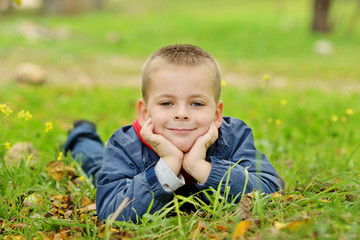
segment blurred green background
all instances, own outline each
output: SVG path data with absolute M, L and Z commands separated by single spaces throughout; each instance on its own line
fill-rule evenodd
M 180 1 L 157 0 L 153 1 L 140 0 L 136 1 L 125 0 L 115 1 L 108 0 L 103 2 L 103 6 L 99 10 L 64 15 L 58 14 L 45 14 L 39 10 L 27 10 L 23 0 L 24 6 L 0 13 L 0 83 L 11 80 L 14 70 L 20 62 L 33 62 L 47 69 L 48 82 L 64 84 L 72 83 L 130 85 L 138 85 L 142 62 L 155 50 L 167 44 L 182 43 L 189 43 L 197 45 L 212 53 L 219 61 L 223 69 L 224 78 L 228 83 L 243 87 L 255 87 L 265 73 L 272 76 L 272 83 L 278 87 L 324 87 L 359 90 L 360 70 L 359 66 L 360 54 L 360 24 L 359 3 L 355 0 L 334 0 L 329 11 L 329 24 L 333 28 L 330 33 L 315 33 L 311 31 L 314 7 L 314 0 L 291 1 L 287 0 L 264 0 L 252 1 L 236 0 L 216 1 L 212 0 Z
M 230 115 L 243 120 L 253 129 L 255 144 L 260 151 L 264 152 L 286 183 L 285 192 L 305 195 L 305 199 L 290 203 L 284 202 L 273 211 L 266 209 L 253 214 L 255 219 L 261 217 L 264 224 L 254 231 L 255 238 L 274 239 L 356 239 L 359 234 L 359 184 L 360 134 L 360 0 L 259 0 L 255 1 L 235 0 L 184 0 L 180 1 L 162 0 L 104 0 L 101 8 L 81 12 L 81 4 L 101 0 L 43 0 L 48 10 L 28 8 L 26 2 L 31 0 L 23 0 L 23 6 L 1 11 L 3 3 L 9 0 L 0 0 L 0 104 L 6 104 L 13 112 L 7 116 L 0 110 L 0 165 L 12 165 L 3 158 L 12 149 L 6 149 L 6 142 L 12 146 L 19 142 L 29 142 L 37 149 L 32 162 L 24 161 L 15 168 L 0 167 L 0 188 L 6 199 L 18 199 L 26 192 L 34 191 L 47 195 L 64 190 L 50 183 L 45 173 L 46 164 L 58 157 L 74 120 L 84 118 L 95 122 L 100 136 L 105 141 L 121 126 L 131 123 L 137 116 L 136 104 L 141 95 L 140 88 L 142 64 L 152 52 L 167 44 L 186 43 L 198 45 L 213 54 L 220 64 L 226 84 L 223 88 L 221 97 L 224 103 L 224 115 Z M 316 32 L 312 30 L 314 6 L 315 1 L 331 2 L 327 23 L 328 31 Z M 301 228 L 295 233 L 273 232 L 274 219 L 289 221 L 307 219 L 310 215 L 309 228 Z M 23 213 L 10 205 L 3 204 L 0 213 L 12 218 L 14 214 L 23 217 Z M 149 229 L 141 225 L 138 235 L 154 233 L 151 224 Z M 27 120 L 16 115 L 22 110 L 31 112 L 32 118 Z M 74 5 L 76 9 L 60 9 L 61 3 Z M 36 223 L 28 235 L 32 238 L 39 228 Z M 53 122 L 53 130 L 46 132 L 46 122 Z M 95 200 L 95 192 L 87 193 L 82 190 L 77 193 L 86 194 Z M 159 235 L 173 226 L 159 227 Z M 347 200 L 346 193 L 353 194 L 353 200 Z M 32 83 L 27 80 L 38 80 L 42 83 Z

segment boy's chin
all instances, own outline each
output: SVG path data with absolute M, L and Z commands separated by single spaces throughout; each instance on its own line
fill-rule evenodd
M 187 144 L 175 144 L 175 145 L 178 149 L 184 153 L 186 153 L 190 151 L 192 146 L 193 145 Z

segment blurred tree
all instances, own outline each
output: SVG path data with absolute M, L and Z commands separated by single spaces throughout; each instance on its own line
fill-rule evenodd
M 315 32 L 327 32 L 331 31 L 331 27 L 328 21 L 329 17 L 329 12 L 331 4 L 332 4 L 332 0 L 314 0 L 314 4 L 313 21 L 312 30 Z
M 1 12 L 5 11 L 9 9 L 11 5 L 11 1 L 7 0 L 0 0 L 0 12 Z
M 76 14 L 93 10 L 100 9 L 103 5 L 104 0 L 43 0 L 43 12 L 46 14 L 62 14 L 60 15 Z

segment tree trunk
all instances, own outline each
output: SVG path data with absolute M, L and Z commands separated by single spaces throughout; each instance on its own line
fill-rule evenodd
M 315 32 L 328 32 L 332 29 L 328 21 L 329 12 L 331 3 L 332 3 L 332 0 L 314 0 L 314 15 L 312 29 Z
M 4 12 L 8 10 L 9 8 L 10 10 L 11 5 L 11 1 L 9 0 L 0 0 L 0 12 Z

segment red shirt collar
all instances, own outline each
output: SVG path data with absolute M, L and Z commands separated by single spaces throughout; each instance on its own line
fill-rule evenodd
M 132 122 L 132 126 L 133 126 L 138 136 L 144 144 L 156 153 L 152 147 L 143 139 L 140 133 L 141 129 L 141 127 L 139 123 L 138 119 L 137 119 Z

